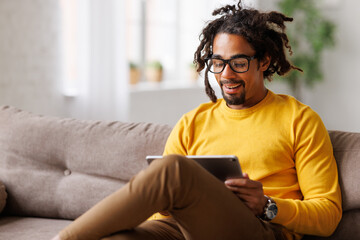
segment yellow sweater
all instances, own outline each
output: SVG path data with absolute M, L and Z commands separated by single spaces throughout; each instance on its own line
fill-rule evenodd
M 326 236 L 332 234 L 339 222 L 342 214 L 340 189 L 338 183 L 338 174 L 329 135 L 320 118 L 313 110 L 289 96 L 283 95 L 277 95 L 269 90 L 267 96 L 258 104 L 250 108 L 242 110 L 236 110 L 228 108 L 224 100 L 220 99 L 215 103 L 206 103 L 186 114 L 177 123 L 169 137 L 163 155 L 171 154 L 194 155 L 236 155 L 244 172 L 248 173 L 250 178 L 262 182 L 265 195 L 271 196 L 276 202 L 278 207 L 278 215 L 271 221 L 282 225 L 291 231 L 301 234 L 308 234 Z

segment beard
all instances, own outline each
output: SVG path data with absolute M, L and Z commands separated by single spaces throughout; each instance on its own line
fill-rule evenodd
M 240 94 L 240 96 L 236 94 L 225 94 L 222 87 L 221 88 L 221 92 L 224 99 L 228 106 L 229 105 L 241 105 L 245 103 L 246 92 L 245 91 L 245 82 L 243 81 L 241 81 L 243 87 L 243 91 Z
M 223 91 L 222 92 L 223 97 L 227 104 L 228 105 L 241 105 L 245 103 L 245 94 L 246 96 L 245 90 L 239 95 L 241 96 L 231 95 L 225 95 Z

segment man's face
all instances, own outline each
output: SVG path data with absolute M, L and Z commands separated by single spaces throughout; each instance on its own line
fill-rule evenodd
M 251 107 L 255 105 L 259 102 L 266 96 L 267 90 L 264 85 L 263 73 L 268 67 L 270 62 L 269 57 L 260 62 L 256 58 L 249 61 L 249 71 L 242 73 L 238 73 L 233 71 L 227 63 L 222 73 L 214 74 L 217 81 L 221 88 L 222 94 L 228 106 L 234 109 L 242 109 Z M 213 58 L 218 58 L 227 60 L 240 55 L 245 55 L 252 58 L 256 53 L 255 51 L 251 46 L 243 37 L 234 34 L 220 33 L 215 36 L 213 43 Z

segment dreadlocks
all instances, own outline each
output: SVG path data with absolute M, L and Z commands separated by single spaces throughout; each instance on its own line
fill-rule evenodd
M 267 55 L 271 57 L 271 61 L 269 67 L 264 73 L 264 77 L 270 81 L 273 74 L 276 73 L 281 76 L 293 69 L 303 71 L 294 66 L 286 59 L 285 48 L 292 54 L 291 47 L 287 36 L 285 32 L 285 22 L 290 22 L 294 19 L 275 11 L 269 12 L 260 12 L 254 9 L 245 9 L 241 7 L 241 0 L 235 5 L 227 5 L 216 10 L 211 14 L 214 16 L 220 15 L 220 17 L 208 23 L 200 35 L 200 43 L 194 55 L 194 62 L 197 66 L 198 73 L 205 68 L 205 62 L 212 54 L 212 47 L 215 36 L 219 33 L 235 34 L 244 37 L 256 51 L 256 56 L 260 61 Z M 217 98 L 214 91 L 211 86 L 208 79 L 208 69 L 205 69 L 205 90 L 211 101 L 216 102 Z

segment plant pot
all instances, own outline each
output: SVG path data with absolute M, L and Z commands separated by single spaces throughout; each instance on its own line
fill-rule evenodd
M 134 85 L 138 83 L 140 79 L 140 74 L 141 76 L 140 70 L 136 68 L 131 68 L 129 74 L 129 83 L 132 85 Z
M 161 82 L 163 78 L 163 70 L 161 69 L 148 68 L 147 70 L 146 68 L 146 79 L 150 82 Z

